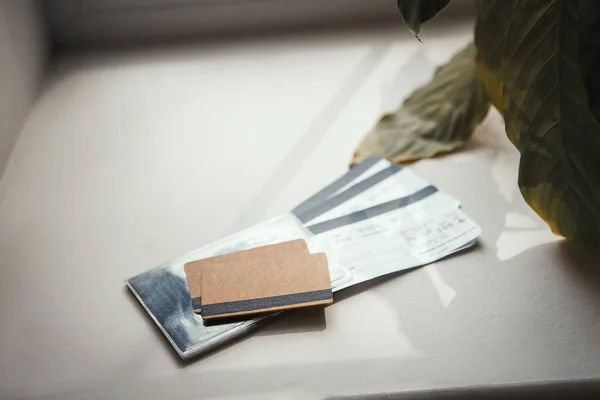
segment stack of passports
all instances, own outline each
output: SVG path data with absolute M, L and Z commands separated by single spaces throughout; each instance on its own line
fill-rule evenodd
M 305 240 L 299 239 L 194 261 L 186 263 L 184 267 L 190 292 L 192 308 L 206 320 L 242 316 L 305 307 L 330 305 L 333 301 L 330 277 L 326 253 L 309 254 Z

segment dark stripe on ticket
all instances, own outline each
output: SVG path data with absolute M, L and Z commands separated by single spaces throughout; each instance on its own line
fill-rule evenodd
M 394 164 L 362 181 L 352 186 L 343 192 L 328 199 L 316 206 L 301 214 L 296 214 L 296 216 L 302 223 L 306 223 L 334 208 L 359 195 L 372 187 L 394 175 L 402 169 L 402 167 L 398 165 Z
M 375 157 L 368 157 L 366 160 L 352 168 L 345 174 L 332 183 L 321 190 L 292 210 L 292 213 L 297 216 L 301 215 L 317 205 L 360 176 L 382 159 Z
M 337 218 L 326 221 L 309 226 L 307 228 L 310 232 L 316 235 L 322 233 L 344 226 L 359 222 L 365 220 L 402 208 L 419 201 L 439 191 L 433 186 L 428 186 L 411 195 L 393 200 L 379 205 L 356 212 Z

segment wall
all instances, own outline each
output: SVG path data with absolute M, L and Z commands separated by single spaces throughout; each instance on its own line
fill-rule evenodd
M 383 22 L 401 23 L 395 0 L 204 0 L 52 0 L 43 3 L 53 38 L 58 45 L 65 47 L 113 46 L 117 45 L 146 43 L 181 38 L 263 33 L 268 34 L 279 33 L 283 30 L 311 29 L 361 23 L 366 24 L 379 24 Z M 473 0 L 453 0 L 443 14 L 448 17 L 473 10 Z
M 44 71 L 47 49 L 42 20 L 38 11 L 38 3 L 33 0 L 1 0 L 0 5 L 0 178 L 3 173 L 10 154 L 28 111 L 36 96 L 39 86 L 40 79 Z

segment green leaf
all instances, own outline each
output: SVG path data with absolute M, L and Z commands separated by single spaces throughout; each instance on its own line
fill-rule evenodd
M 505 46 L 505 35 L 498 33 L 505 32 L 510 22 L 511 12 L 510 0 L 477 0 L 476 5 L 477 15 L 475 27 L 475 45 L 477 49 L 477 63 L 479 75 L 487 89 L 490 98 L 494 106 L 502 113 L 502 61 L 501 57 Z
M 585 44 L 580 36 L 598 22 L 600 2 L 596 0 L 537 0 L 517 1 L 511 0 L 506 3 L 511 9 L 511 20 L 506 32 L 506 44 L 502 57 L 503 91 L 502 95 L 507 134 L 520 151 L 519 186 L 525 199 L 551 226 L 553 230 L 571 240 L 600 249 L 600 125 L 590 110 L 590 95 L 598 96 L 600 87 L 585 87 L 590 71 L 588 51 L 599 51 Z
M 377 156 L 389 159 L 393 162 L 406 162 L 450 152 L 463 145 L 466 140 L 471 137 L 475 128 L 483 119 L 487 113 L 490 103 L 483 85 L 477 77 L 475 59 L 475 47 L 471 44 L 455 55 L 447 64 L 439 68 L 430 82 L 414 92 L 396 112 L 384 115 L 374 128 L 366 136 L 356 150 L 353 163 L 359 162 L 369 156 Z
M 434 17 L 444 8 L 449 4 L 450 0 L 398 0 L 397 4 L 407 28 L 416 36 L 420 33 L 421 25 Z
M 582 75 L 587 91 L 590 109 L 596 119 L 600 119 L 600 90 L 596 90 L 600 87 L 600 56 L 600 9 L 596 2 L 583 1 L 579 3 L 578 11 L 579 19 L 579 36 L 581 45 L 580 56 L 580 63 L 582 67 Z

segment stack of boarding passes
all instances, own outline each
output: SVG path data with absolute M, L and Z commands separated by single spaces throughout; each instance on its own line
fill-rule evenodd
M 481 232 L 480 227 L 462 212 L 459 201 L 438 189 L 406 168 L 378 158 L 368 158 L 289 212 L 209 244 L 176 259 L 128 279 L 126 284 L 166 337 L 180 357 L 185 359 L 204 354 L 249 332 L 289 308 L 328 305 L 333 301 L 331 293 L 384 275 L 425 265 L 472 246 Z M 232 316 L 245 316 L 243 320 L 226 318 Z M 219 318 L 220 323 L 206 323 Z

